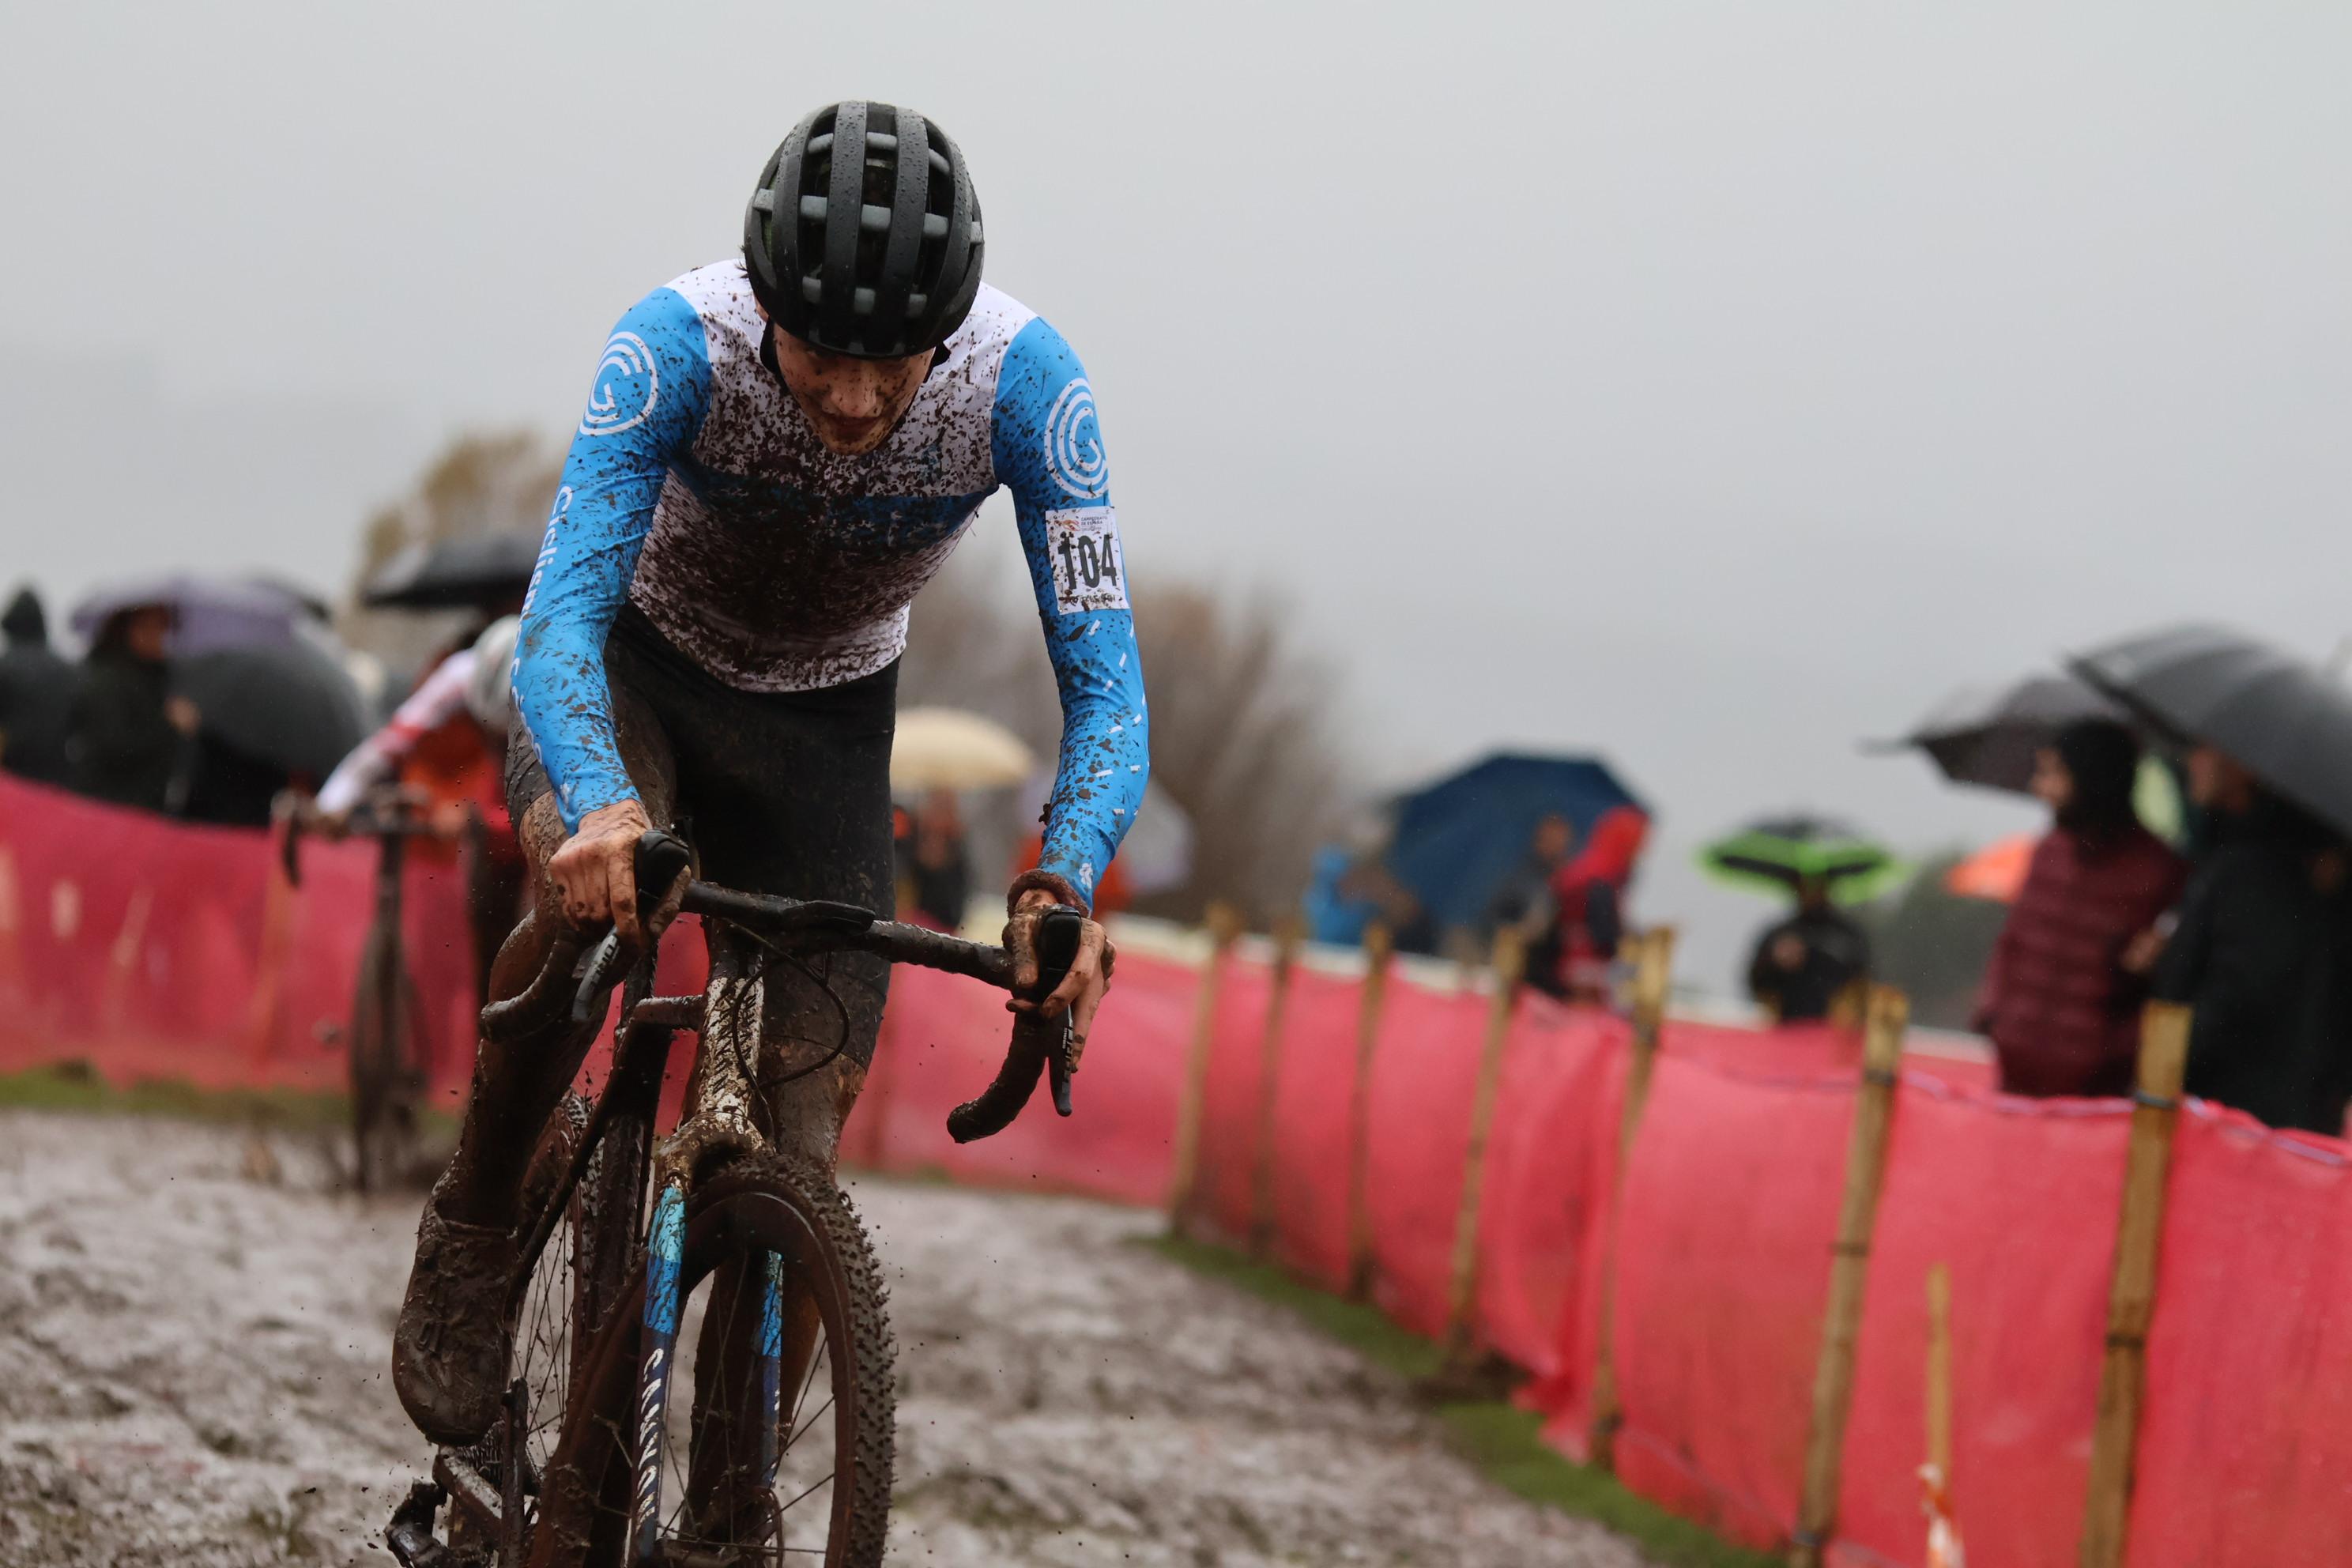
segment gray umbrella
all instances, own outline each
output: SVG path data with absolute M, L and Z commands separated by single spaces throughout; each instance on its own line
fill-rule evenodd
M 2140 718 L 2183 741 L 2209 744 L 2229 754 L 2277 794 L 2337 830 L 2352 835 L 2352 693 L 2324 670 L 2255 639 L 2221 627 L 2189 625 L 2125 639 L 2074 657 L 2068 668 Z
M 541 544 L 540 533 L 508 531 L 412 545 L 396 556 L 368 583 L 362 598 L 368 606 L 425 609 L 486 607 L 521 595 L 528 586 Z
M 1882 752 L 1923 750 L 1950 781 L 2019 794 L 2029 794 L 2037 752 L 2053 742 L 2060 730 L 2080 720 L 2097 718 L 2121 720 L 2128 716 L 2113 702 L 2082 681 L 2064 676 L 2032 677 L 1996 691 L 1971 689 L 1957 693 L 1937 706 L 1908 733 L 1897 741 L 1869 742 L 1867 749 Z
M 191 700 L 200 710 L 204 731 L 242 754 L 321 780 L 366 733 L 366 717 L 361 693 L 332 652 L 316 636 L 298 636 L 284 643 L 221 648 L 173 660 L 173 689 Z
M 108 618 L 124 610 L 152 605 L 170 608 L 175 616 L 169 647 L 174 655 L 200 655 L 218 649 L 290 642 L 298 626 L 317 620 L 322 610 L 316 600 L 298 588 L 264 579 L 219 579 L 181 574 L 117 581 L 96 589 L 75 608 L 70 618 L 74 630 L 86 640 L 93 638 Z

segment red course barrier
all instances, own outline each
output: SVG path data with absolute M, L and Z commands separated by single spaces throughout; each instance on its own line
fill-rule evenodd
M 1853 1038 L 1823 1028 L 1761 1032 L 1670 1019 L 1621 1194 L 1613 1191 L 1629 1033 L 1619 1018 L 1528 997 L 1511 1025 L 1486 1159 L 1475 1333 L 1535 1375 L 1522 1395 L 1570 1453 L 1584 1440 L 1607 1259 L 1613 1250 L 1619 1473 L 1634 1489 L 1759 1546 L 1782 1542 L 1794 1521 L 1858 1062 Z M 1956 1434 L 1952 1494 L 1976 1568 L 2070 1562 L 2081 1526 L 2128 1120 L 2121 1102 L 2022 1102 L 1991 1094 L 1981 1058 L 1906 1056 L 1863 1308 L 1832 1565 L 1919 1564 L 1925 1553 L 1915 1469 L 1924 1455 L 1925 1277 L 1937 1263 L 1951 1269 Z M 110 1079 L 338 1089 L 345 1066 L 328 1031 L 345 1020 L 372 899 L 372 845 L 309 846 L 299 889 L 278 876 L 266 834 L 189 827 L 0 778 L 0 1069 L 83 1058 Z M 2352 1260 L 2335 1241 L 2352 1227 L 2352 1166 L 2340 1142 L 2272 1132 L 2193 1102 L 2179 1126 L 2158 1280 L 2128 1554 L 2134 1568 L 2282 1568 L 2341 1562 L 2352 1516 L 2352 1431 L 2336 1414 L 2352 1371 Z M 1157 1205 L 1167 1201 L 1198 977 L 1192 966 L 1130 952 L 1094 1032 L 1068 1121 L 1038 1104 L 1005 1135 L 960 1148 L 944 1132 L 945 1113 L 993 1077 L 1010 1029 L 999 995 L 921 970 L 897 973 L 874 1068 L 844 1138 L 845 1156 L 873 1167 Z M 1416 984 L 1392 975 L 1366 1095 L 1366 1195 L 1376 1301 L 1419 1333 L 1443 1332 L 1487 997 Z M 1328 1287 L 1347 1280 L 1360 982 L 1305 964 L 1294 971 L 1274 1089 L 1270 1243 L 1282 1264 Z M 1262 961 L 1232 959 L 1213 1020 L 1199 1152 L 1198 1220 L 1235 1241 L 1251 1237 L 1256 1215 L 1269 971 Z M 436 1089 L 455 1100 L 468 1074 L 472 994 L 458 889 L 448 872 L 415 867 L 405 898 Z M 699 945 L 685 935 L 665 947 L 663 990 L 699 986 Z

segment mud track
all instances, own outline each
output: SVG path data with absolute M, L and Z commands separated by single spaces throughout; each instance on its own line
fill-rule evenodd
M 1128 1242 L 1157 1220 L 1101 1205 L 866 1181 L 853 1187 L 890 1275 L 902 1373 L 893 1562 L 951 1568 L 1112 1563 L 1181 1568 L 1341 1563 L 1538 1568 L 1640 1568 L 1641 1556 L 1601 1529 L 1517 1501 L 1454 1459 L 1399 1382 L 1268 1306 L 1199 1278 Z M 325 1163 L 298 1138 L 271 1140 L 283 1179 L 273 1184 L 247 1173 L 246 1134 L 168 1121 L 0 1113 L 0 1563 L 241 1568 L 280 1563 L 391 1563 L 379 1532 L 393 1500 L 429 1458 L 398 1411 L 385 1375 L 386 1347 L 413 1235 L 413 1203 L 363 1203 L 328 1192 Z

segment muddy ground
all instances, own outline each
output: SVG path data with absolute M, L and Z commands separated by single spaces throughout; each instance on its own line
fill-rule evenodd
M 1641 1556 L 1600 1528 L 1526 1504 L 1494 1488 L 1453 1457 L 1401 1383 L 1270 1307 L 1128 1244 L 1157 1218 L 1090 1204 L 863 1181 L 853 1189 L 891 1276 L 902 1383 L 892 1561 L 943 1568 L 1114 1563 L 1177 1568 L 1334 1563 L 1640 1568 Z M 414 1200 L 365 1203 L 334 1193 L 322 1153 L 294 1136 L 270 1139 L 279 1180 L 256 1179 L 244 1132 L 167 1121 L 0 1113 L 0 1563 L 236 1568 L 284 1563 L 391 1563 L 379 1532 L 393 1500 L 430 1458 L 398 1411 L 385 1375 L 386 1346 L 413 1238 Z

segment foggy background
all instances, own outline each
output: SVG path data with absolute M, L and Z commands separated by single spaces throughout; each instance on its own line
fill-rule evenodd
M 765 154 L 807 108 L 859 94 L 919 107 L 963 144 L 988 214 L 990 279 L 1064 330 L 1097 386 L 1132 569 L 1285 596 L 1307 646 L 1339 669 L 1365 789 L 1405 782 L 1501 742 L 1603 752 L 1661 815 L 1635 908 L 1686 922 L 1694 977 L 1718 984 L 1766 906 L 1700 885 L 1689 848 L 1753 810 L 1801 804 L 1841 812 L 1915 851 L 2030 826 L 2034 812 L 1943 786 L 1922 760 L 1862 757 L 1857 739 L 1898 731 L 1956 683 L 2002 680 L 2109 636 L 2189 616 L 2234 621 L 2319 658 L 2344 637 L 2352 441 L 2352 15 L 2329 6 L 1949 6 L 1937 17 L 1857 5 L 1369 6 L 1011 5 L 980 6 L 93 5 L 19 11 L 7 24 L 0 459 L 8 481 L 3 578 L 34 577 L 60 608 L 94 580 L 148 566 L 273 571 L 339 591 L 355 562 L 361 525 L 457 429 L 488 424 L 568 433 L 610 322 L 651 286 L 737 249 L 742 205 Z M 967 548 L 1017 556 L 1001 500 Z

